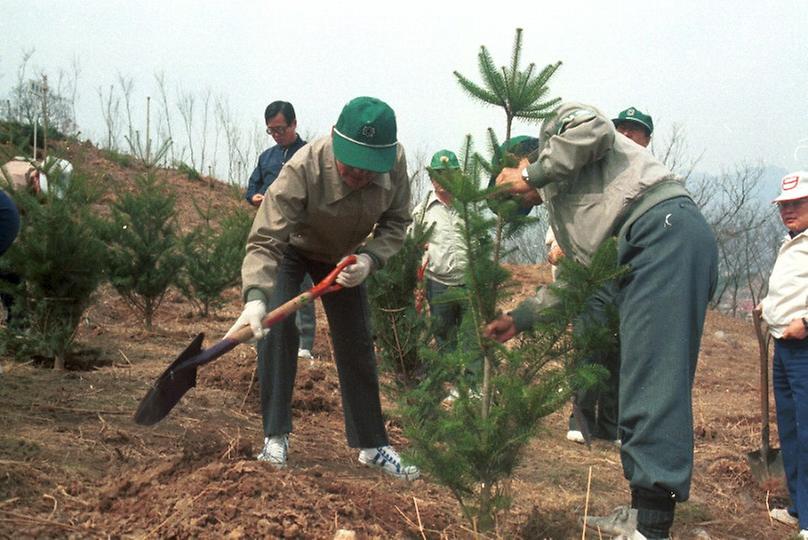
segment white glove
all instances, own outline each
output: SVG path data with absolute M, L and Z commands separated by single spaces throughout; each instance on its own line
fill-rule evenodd
M 337 275 L 336 282 L 344 287 L 349 288 L 355 287 L 361 284 L 369 275 L 373 265 L 373 261 L 371 257 L 364 253 L 356 255 L 356 263 L 347 266 Z
M 254 337 L 247 342 L 253 343 L 267 335 L 270 329 L 262 327 L 262 320 L 266 315 L 267 311 L 263 300 L 253 300 L 246 303 L 241 314 L 232 327 L 228 331 L 225 337 L 229 336 L 244 326 L 249 325 L 253 332 Z

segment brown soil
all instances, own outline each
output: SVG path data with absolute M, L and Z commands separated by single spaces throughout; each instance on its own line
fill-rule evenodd
M 257 388 L 253 383 L 255 350 L 245 345 L 200 370 L 197 384 L 164 421 L 151 428 L 135 425 L 131 416 L 151 383 L 198 332 L 207 332 L 207 346 L 223 335 L 239 312 L 238 291 L 230 291 L 228 304 L 216 315 L 202 320 L 179 294 L 171 294 L 157 315 L 155 331 L 147 333 L 109 287 L 101 289 L 80 330 L 81 357 L 94 368 L 60 373 L 34 365 L 0 358 L 0 416 L 5 424 L 0 437 L 0 538 L 332 538 L 339 529 L 353 530 L 359 538 L 473 538 L 450 493 L 427 478 L 404 484 L 360 465 L 345 442 L 338 384 L 321 307 L 317 305 L 319 326 L 313 361 L 301 361 L 297 378 L 289 466 L 282 472 L 252 459 L 262 440 Z M 766 507 L 784 503 L 783 485 L 758 486 L 751 474 L 745 454 L 760 447 L 758 351 L 751 323 L 709 313 L 693 399 L 697 458 L 691 501 L 679 505 L 673 538 L 784 538 L 795 531 L 768 519 Z M 604 513 L 629 499 L 616 447 L 596 441 L 590 450 L 565 440 L 567 409 L 547 417 L 544 430 L 532 443 L 510 486 L 514 504 L 491 537 L 572 539 L 583 536 L 578 522 L 582 515 Z M 549 277 L 546 267 L 511 267 L 515 279 L 513 303 Z M 84 149 L 115 182 L 129 182 L 134 173 L 103 162 L 92 149 Z M 166 173 L 168 180 L 191 193 L 205 192 L 209 184 Z M 406 449 L 398 424 L 391 418 L 387 424 L 394 445 Z M 224 198 L 226 186 L 212 184 L 223 208 L 239 201 Z M 180 198 L 185 227 L 193 221 L 189 200 Z

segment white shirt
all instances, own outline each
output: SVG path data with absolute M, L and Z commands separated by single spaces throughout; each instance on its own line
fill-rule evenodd
M 769 281 L 769 290 L 767 295 L 762 301 L 763 317 L 769 325 L 770 333 L 776 338 L 781 338 L 785 330 L 793 320 L 808 316 L 808 229 L 793 238 L 787 236 L 778 253 Z

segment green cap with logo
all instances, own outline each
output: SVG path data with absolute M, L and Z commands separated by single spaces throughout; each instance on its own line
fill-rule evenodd
M 436 171 L 454 169 L 460 169 L 460 165 L 457 156 L 449 150 L 443 149 L 438 151 L 432 156 L 430 166 L 426 168 L 429 173 Z
M 345 105 L 333 130 L 333 148 L 336 159 L 351 167 L 381 173 L 389 172 L 395 163 L 397 148 L 397 129 L 394 111 L 384 102 L 376 98 L 363 96 L 355 98 Z
M 650 136 L 653 132 L 654 127 L 652 117 L 644 113 L 635 107 L 629 107 L 619 113 L 618 117 L 612 120 L 615 127 L 624 122 L 632 122 L 640 125 L 645 128 L 646 132 Z

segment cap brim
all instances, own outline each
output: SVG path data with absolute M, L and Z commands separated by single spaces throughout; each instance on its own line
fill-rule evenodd
M 388 172 L 392 169 L 395 162 L 397 151 L 397 145 L 381 148 L 376 148 L 360 145 L 345 139 L 337 133 L 333 133 L 333 148 L 336 159 L 348 166 L 364 170 L 380 173 L 384 173 Z
M 775 203 L 787 201 L 792 201 L 801 199 L 808 198 L 808 192 L 804 190 L 800 192 L 796 193 L 790 193 L 782 194 L 776 198 L 772 201 L 773 205 Z
M 633 119 L 625 118 L 623 119 L 617 118 L 611 120 L 616 128 L 620 123 L 633 123 L 637 124 L 641 126 L 646 130 L 649 135 L 653 132 L 652 128 L 644 122 L 635 118 Z

